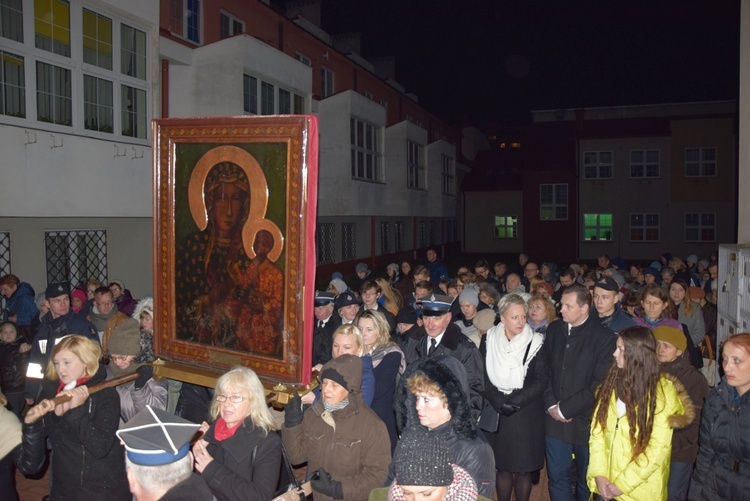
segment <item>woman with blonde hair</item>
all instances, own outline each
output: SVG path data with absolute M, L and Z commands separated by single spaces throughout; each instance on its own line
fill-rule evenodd
M 390 339 L 389 325 L 384 315 L 378 311 L 370 310 L 363 310 L 357 317 L 357 324 L 362 332 L 365 354 L 372 358 L 373 371 L 375 379 L 375 393 L 370 406 L 385 424 L 390 436 L 392 454 L 398 440 L 398 436 L 393 405 L 393 400 L 396 384 L 406 368 L 405 356 L 399 346 Z
M 202 476 L 217 500 L 270 499 L 276 490 L 281 464 L 281 439 L 275 431 L 277 426 L 265 401 L 265 391 L 257 375 L 248 367 L 236 366 L 218 379 L 210 409 L 213 424 L 203 422 L 201 426 L 204 436 L 193 447 L 196 471 Z
M 115 388 L 107 388 L 90 395 L 89 387 L 105 381 L 106 375 L 105 367 L 99 363 L 103 353 L 97 342 L 79 335 L 69 335 L 62 338 L 54 347 L 42 386 L 40 403 L 29 411 L 25 418 L 29 433 L 38 433 L 41 428 L 48 438 L 52 448 L 51 465 L 52 469 L 49 500 L 72 500 L 89 501 L 97 499 L 130 501 L 131 497 L 125 472 L 124 449 L 120 446 L 115 434 L 119 426 L 120 408 L 119 396 Z M 64 393 L 72 397 L 69 402 L 55 405 L 51 399 L 60 393 Z
M 384 301 L 384 308 L 395 316 L 403 305 L 403 300 L 401 297 L 399 292 L 391 287 L 387 280 L 380 278 L 375 279 L 375 281 L 381 288 L 382 297 Z
M 528 301 L 529 315 L 527 321 L 532 330 L 544 336 L 550 323 L 557 319 L 557 317 L 554 304 L 541 295 L 533 295 Z
M 606 500 L 616 499 L 621 501 L 666 500 L 673 429 L 688 425 L 694 416 L 687 413 L 694 408 L 682 385 L 669 375 L 661 374 L 657 353 L 657 342 L 648 327 L 628 327 L 619 334 L 613 355 L 614 360 L 604 380 L 596 392 L 596 401 L 589 442 L 590 458 L 586 477 L 590 491 L 598 493 Z
M 704 342 L 706 332 L 704 319 L 700 305 L 693 302 L 690 297 L 690 288 L 684 280 L 676 278 L 670 284 L 668 292 L 670 298 L 676 307 L 678 314 L 678 321 L 687 326 L 688 333 L 695 347 Z

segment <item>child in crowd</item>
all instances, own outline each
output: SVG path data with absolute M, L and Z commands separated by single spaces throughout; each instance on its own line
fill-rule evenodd
M 31 346 L 25 336 L 19 336 L 16 325 L 11 321 L 0 324 L 0 367 L 2 383 L 2 391 L 7 397 L 9 409 L 20 418 L 24 405 L 24 393 L 26 378 L 26 373 Z

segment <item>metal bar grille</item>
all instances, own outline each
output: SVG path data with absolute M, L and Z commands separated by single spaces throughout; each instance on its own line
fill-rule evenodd
M 11 273 L 11 257 L 10 236 L 10 232 L 0 232 L 0 276 L 7 275 Z
M 342 260 L 356 259 L 356 223 L 342 223 Z
M 68 282 L 74 287 L 86 281 L 91 278 L 95 278 L 104 283 L 107 283 L 107 263 L 106 230 L 68 230 L 64 231 L 45 231 L 45 242 L 47 269 L 47 283 Z
M 329 264 L 335 262 L 335 225 L 332 223 L 321 223 L 317 225 L 317 236 L 316 240 L 317 252 L 318 265 Z

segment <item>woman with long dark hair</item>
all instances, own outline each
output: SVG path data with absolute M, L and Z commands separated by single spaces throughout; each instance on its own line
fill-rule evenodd
M 587 480 L 590 490 L 599 494 L 606 500 L 666 500 L 673 429 L 687 425 L 692 419 L 685 410 L 692 407 L 689 397 L 680 384 L 670 376 L 661 374 L 657 353 L 657 343 L 651 331 L 643 327 L 631 327 L 622 331 L 618 337 L 612 366 L 597 391 L 589 445 L 590 457 Z

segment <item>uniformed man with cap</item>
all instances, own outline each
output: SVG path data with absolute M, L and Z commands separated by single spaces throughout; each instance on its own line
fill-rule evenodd
M 470 399 L 472 408 L 477 418 L 481 410 L 483 398 L 480 393 L 484 390 L 483 379 L 483 362 L 481 354 L 475 344 L 461 332 L 458 326 L 451 322 L 452 316 L 450 312 L 453 298 L 433 293 L 417 302 L 417 307 L 421 312 L 423 320 L 423 326 L 413 328 L 408 331 L 403 343 L 403 349 L 408 365 L 427 358 L 431 358 L 440 355 L 453 357 L 460 361 L 466 369 L 470 392 Z
M 201 426 L 164 411 L 147 406 L 116 432 L 126 449 L 126 471 L 130 489 L 136 501 L 179 500 L 209 501 L 216 499 L 201 476 L 193 472 L 193 457 L 189 446 Z
M 29 405 L 33 405 L 37 400 L 41 387 L 41 383 L 54 347 L 60 339 L 70 334 L 77 334 L 94 340 L 99 344 L 99 339 L 93 326 L 86 318 L 74 313 L 70 305 L 70 289 L 68 283 L 52 283 L 45 289 L 45 300 L 50 310 L 42 317 L 40 326 L 30 351 L 25 393 L 26 400 Z
M 313 357 L 312 362 L 313 366 L 320 364 L 324 364 L 332 358 L 332 352 L 333 334 L 337 327 L 341 325 L 341 317 L 337 315 L 333 315 L 334 309 L 334 303 L 337 296 L 334 292 L 319 291 L 315 291 L 314 308 L 315 324 L 313 330 Z

